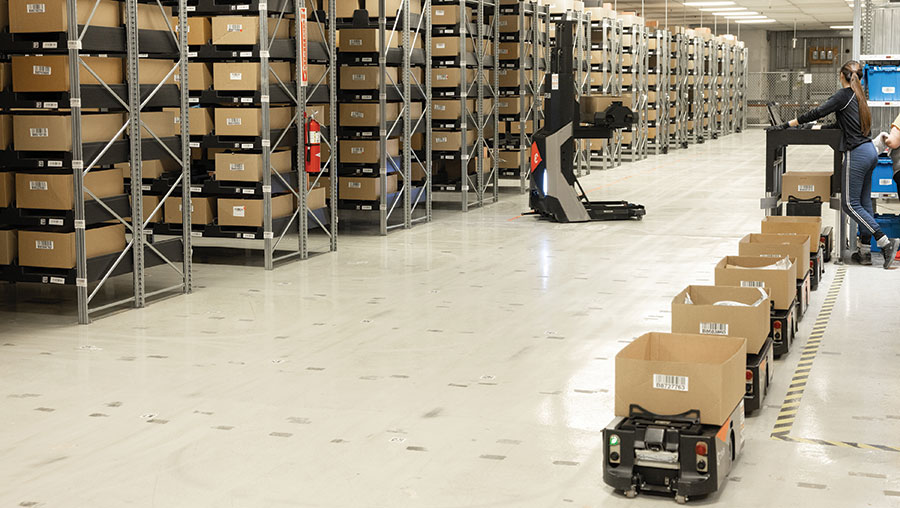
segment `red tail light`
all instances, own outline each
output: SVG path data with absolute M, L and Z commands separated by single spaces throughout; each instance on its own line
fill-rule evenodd
M 814 261 L 812 260 L 810 260 L 810 268 L 813 268 L 814 264 Z
M 695 447 L 695 451 L 697 455 L 699 455 L 706 456 L 708 451 L 707 444 L 703 442 L 697 442 Z
M 752 381 L 753 379 L 753 374 L 751 370 L 746 370 L 746 372 L 745 376 L 747 381 Z
M 775 321 L 773 324 L 773 328 L 776 330 L 780 330 L 782 328 L 782 324 L 781 321 Z

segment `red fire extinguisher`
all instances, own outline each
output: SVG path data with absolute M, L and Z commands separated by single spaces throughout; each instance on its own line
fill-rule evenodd
M 321 172 L 321 126 L 314 118 L 309 118 L 306 127 L 306 171 L 309 173 L 317 173 Z

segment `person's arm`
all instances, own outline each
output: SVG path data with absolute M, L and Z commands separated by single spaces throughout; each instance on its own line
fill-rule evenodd
M 893 150 L 894 149 L 900 149 L 900 115 L 899 115 L 892 124 L 890 133 L 886 141 L 886 145 Z
M 782 129 L 790 127 L 796 127 L 802 124 L 814 121 L 824 117 L 834 112 L 843 107 L 846 102 L 846 100 L 842 89 L 830 97 L 826 102 L 815 108 L 814 108 L 792 120 L 776 127 Z

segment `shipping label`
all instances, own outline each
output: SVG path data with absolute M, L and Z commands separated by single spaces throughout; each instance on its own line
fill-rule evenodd
M 449 74 L 437 74 L 435 77 L 437 81 L 448 81 L 449 79 Z
M 689 388 L 689 378 L 685 376 L 653 374 L 653 387 L 656 389 L 687 392 Z
M 242 32 L 243 28 L 243 24 L 227 24 L 226 28 L 227 32 Z
M 226 118 L 226 125 L 231 126 L 238 126 L 242 125 L 242 118 L 238 117 L 236 118 Z
M 49 137 L 49 128 L 29 128 L 30 137 Z
M 236 217 L 245 217 L 245 206 L 241 205 L 242 206 L 233 206 L 233 216 Z
M 41 76 L 50 76 L 52 72 L 52 68 L 50 66 L 34 65 L 33 68 L 33 74 Z
M 762 281 L 743 281 L 742 279 L 741 283 L 741 287 L 761 288 L 765 288 L 765 283 Z
M 438 137 L 434 137 L 434 143 L 437 144 L 448 143 L 449 140 L 447 136 L 442 136 Z
M 353 74 L 352 76 L 352 80 L 355 81 L 365 81 L 366 79 L 366 75 L 364 74 Z
M 891 179 L 879 179 L 879 185 L 884 186 L 890 186 L 892 185 L 894 181 Z
M 446 48 L 446 44 L 444 43 L 436 43 L 435 46 L 438 49 L 444 49 Z
M 54 242 L 51 240 L 35 240 L 35 248 L 39 250 L 54 250 Z
M 349 183 L 348 181 L 348 188 L 353 189 L 361 189 L 362 185 L 361 182 L 350 181 Z
M 365 152 L 365 148 L 363 147 L 351 147 L 351 153 L 357 155 L 362 154 Z
M 349 41 L 349 45 L 352 46 L 362 46 L 363 44 L 363 40 L 361 39 L 350 39 Z
M 30 3 L 26 5 L 26 11 L 28 14 L 37 13 L 46 13 L 46 7 L 44 3 Z
M 238 81 L 242 80 L 242 73 L 240 72 L 231 72 L 230 75 L 230 80 L 233 80 Z
M 48 191 L 48 181 L 29 181 L 29 190 L 36 191 Z
M 242 163 L 230 163 L 229 167 L 231 171 L 244 171 L 245 169 L 244 164 Z
M 716 323 L 712 322 L 708 323 L 701 322 L 699 326 L 699 333 L 703 335 L 712 335 L 727 336 L 728 334 L 729 327 L 728 323 Z
M 815 185 L 798 185 L 798 192 L 815 192 Z
M 364 119 L 366 115 L 362 112 L 358 111 L 353 111 L 350 113 L 350 117 L 353 118 L 360 119 Z
M 435 103 L 434 108 L 436 111 L 446 111 L 446 109 L 447 109 L 445 105 L 436 104 Z

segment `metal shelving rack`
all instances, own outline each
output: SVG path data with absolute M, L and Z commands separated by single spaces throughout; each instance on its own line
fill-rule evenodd
M 703 44 L 704 58 L 704 84 L 703 88 L 704 94 L 704 104 L 703 129 L 706 139 L 714 139 L 718 137 L 715 122 L 715 107 L 718 71 L 718 60 L 715 41 L 712 37 L 705 40 Z
M 738 55 L 736 93 L 734 109 L 735 109 L 735 126 L 737 132 L 741 132 L 746 129 L 747 121 L 747 94 L 748 72 L 748 50 L 740 40 L 736 43 Z
M 655 128 L 655 136 L 648 136 L 648 151 L 652 151 L 656 155 L 665 154 L 669 151 L 670 101 L 669 93 L 670 87 L 670 55 L 672 36 L 670 31 L 657 29 L 649 33 L 648 41 L 655 41 L 655 49 L 648 47 L 648 129 Z
M 688 138 L 690 143 L 702 143 L 706 139 L 703 127 L 704 83 L 704 47 L 702 38 L 691 30 L 689 30 L 687 43 L 689 55 L 689 69 L 690 73 L 687 78 L 689 102 L 688 129 Z
M 378 16 L 370 16 L 366 13 L 352 21 L 335 21 L 339 28 L 364 28 L 377 30 L 378 51 L 371 53 L 338 51 L 338 64 L 345 65 L 377 66 L 379 70 L 378 90 L 342 92 L 341 102 L 356 102 L 377 103 L 379 107 L 379 124 L 376 130 L 365 128 L 352 128 L 345 130 L 341 137 L 345 139 L 379 140 L 379 161 L 375 167 L 371 164 L 351 164 L 338 160 L 336 173 L 337 179 L 353 175 L 378 178 L 378 201 L 347 200 L 340 197 L 340 191 L 332 196 L 332 203 L 337 196 L 339 220 L 371 217 L 372 212 L 377 212 L 379 233 L 384 236 L 391 230 L 401 228 L 407 229 L 416 223 L 432 220 L 431 115 L 431 0 L 422 2 L 422 13 L 411 13 L 410 0 L 403 0 L 394 14 L 389 17 L 384 0 L 378 0 Z M 388 155 L 387 141 L 395 136 L 401 140 L 400 155 L 396 158 Z M 386 110 L 389 102 L 401 103 L 399 118 L 388 121 Z M 388 177 L 394 173 L 398 174 L 398 187 L 396 192 L 388 192 Z M 417 151 L 412 148 L 413 135 L 422 135 L 422 150 Z M 387 72 L 388 67 L 397 67 L 399 82 L 393 82 Z M 412 102 L 423 102 L 421 115 L 413 117 Z M 413 170 L 417 165 L 424 181 L 414 182 Z M 413 68 L 422 68 L 422 81 L 416 77 Z M 394 38 L 399 38 L 399 47 L 390 47 Z M 332 9 L 328 12 L 333 12 L 337 0 L 330 0 Z M 394 219 L 399 207 L 403 216 Z M 424 48 L 415 48 L 420 39 Z
M 77 0 L 66 0 L 67 27 L 65 32 L 29 33 L 1 33 L 0 47 L 6 55 L 33 55 L 38 47 L 41 55 L 67 55 L 69 79 L 67 92 L 8 92 L 3 94 L 3 107 L 20 115 L 36 112 L 62 112 L 71 118 L 71 152 L 33 152 L 9 150 L 1 153 L 0 166 L 16 168 L 18 173 L 38 173 L 72 174 L 74 206 L 72 210 L 31 210 L 20 214 L 18 209 L 0 210 L 0 221 L 24 229 L 46 230 L 48 224 L 54 232 L 74 233 L 76 263 L 73 269 L 35 268 L 12 265 L 0 271 L 0 278 L 12 282 L 70 285 L 76 288 L 78 320 L 82 324 L 90 323 L 92 314 L 130 304 L 135 308 L 145 307 L 148 298 L 177 291 L 186 294 L 192 292 L 191 237 L 188 231 L 178 239 L 158 241 L 150 235 L 149 220 L 161 211 L 161 202 L 143 221 L 143 185 L 132 185 L 127 195 L 99 198 L 84 184 L 87 174 L 119 163 L 130 162 L 131 182 L 142 182 L 142 161 L 170 157 L 181 166 L 177 176 L 166 189 L 166 196 L 177 193 L 190 176 L 190 160 L 188 142 L 188 89 L 169 83 L 177 73 L 184 84 L 187 80 L 186 16 L 178 15 L 179 36 L 174 33 L 169 16 L 161 3 L 157 3 L 169 31 L 138 29 L 138 3 L 134 0 L 124 2 L 124 26 L 110 27 L 79 23 Z M 91 258 L 87 258 L 86 229 L 104 223 L 122 225 L 126 232 L 126 245 L 122 251 Z M 83 110 L 98 110 L 122 113 L 127 119 L 111 139 L 99 142 L 84 142 Z M 124 85 L 108 84 L 83 60 L 86 55 L 100 53 L 124 59 L 127 79 Z M 163 107 L 179 108 L 180 136 L 157 135 L 141 118 L 142 112 Z M 139 79 L 139 60 L 141 56 L 172 60 L 172 67 L 158 84 L 141 85 Z M 93 306 L 94 299 L 113 277 L 132 274 L 132 294 L 126 298 Z M 146 269 L 166 264 L 178 274 L 180 282 L 170 287 L 147 290 Z M 100 84 L 81 85 L 82 68 Z M 182 208 L 188 210 L 188 201 L 183 197 Z M 92 199 L 84 200 L 86 192 Z
M 630 131 L 632 137 L 630 145 L 623 142 L 623 158 L 631 162 L 642 160 L 647 157 L 648 79 L 648 35 L 647 28 L 642 24 L 636 24 L 629 26 L 623 27 L 623 35 L 631 35 L 631 47 L 623 47 L 623 54 L 632 54 L 632 64 L 629 69 L 623 69 L 624 76 L 630 76 L 630 84 L 623 80 L 623 92 L 632 94 L 632 109 L 636 115 L 637 122 Z
M 609 16 L 598 19 L 591 19 L 591 93 L 602 95 L 622 95 L 622 37 L 623 33 L 621 20 Z M 622 151 L 622 132 L 618 129 L 610 140 L 592 140 L 591 151 L 591 164 L 600 162 L 602 170 L 609 169 L 621 165 Z
M 716 49 L 718 74 L 717 73 L 714 99 L 715 107 L 715 132 L 717 137 L 725 136 L 731 133 L 729 116 L 732 78 L 732 70 L 731 55 L 728 44 L 720 37 L 714 38 L 714 44 Z
M 670 120 L 670 146 L 686 148 L 689 142 L 688 122 L 690 109 L 689 95 L 689 39 L 683 28 L 679 28 L 673 35 L 670 46 L 673 50 L 670 60 L 671 78 L 670 93 L 674 94 L 675 100 L 671 106 L 674 110 L 674 115 Z
M 436 75 L 440 76 L 440 69 L 458 69 L 460 74 L 460 85 L 447 89 L 433 82 L 431 86 L 437 90 L 436 97 L 460 100 L 460 116 L 457 122 L 446 123 L 435 121 L 437 127 L 460 133 L 460 147 L 457 151 L 440 152 L 431 156 L 443 161 L 458 161 L 460 168 L 460 181 L 432 181 L 432 192 L 459 193 L 461 211 L 467 211 L 471 207 L 484 205 L 487 188 L 491 186 L 493 202 L 499 199 L 499 101 L 499 72 L 490 72 L 492 79 L 488 82 L 486 70 L 495 70 L 494 62 L 499 50 L 499 16 L 493 16 L 500 11 L 493 2 L 471 0 L 433 1 L 434 6 L 458 6 L 461 18 L 458 24 L 430 28 L 434 36 L 458 36 L 459 52 L 453 57 L 428 56 Z M 490 158 L 491 170 L 486 179 L 484 172 L 485 153 Z M 469 111 L 468 102 L 474 93 L 476 103 L 474 111 Z M 472 8 L 475 15 L 474 25 L 468 19 L 467 8 Z M 469 130 L 475 130 L 475 141 L 470 145 L 468 141 Z M 485 22 L 488 16 L 493 22 L 490 29 L 485 31 Z M 469 166 L 475 158 L 475 175 L 470 174 Z M 471 41 L 473 52 L 468 52 L 467 43 Z M 490 99 L 490 109 L 486 108 L 485 99 Z M 469 195 L 474 188 L 475 192 L 474 198 Z M 489 143 L 485 132 L 491 134 Z M 468 76 L 474 72 L 471 82 Z M 493 128 L 488 131 L 488 124 Z
M 511 101 L 518 101 L 518 114 L 504 116 L 498 107 L 499 121 L 508 121 L 519 124 L 519 135 L 507 134 L 500 141 L 501 148 L 500 155 L 501 162 L 500 176 L 518 180 L 520 193 L 526 192 L 530 170 L 529 150 L 531 146 L 534 132 L 539 128 L 538 120 L 541 115 L 542 96 L 538 87 L 546 67 L 546 59 L 544 53 L 544 38 L 549 17 L 549 7 L 532 1 L 528 1 L 511 5 L 501 6 L 501 16 L 514 16 L 518 19 L 515 26 L 500 27 L 499 36 L 501 43 L 518 43 L 518 58 L 513 60 L 498 58 L 500 69 L 518 71 L 518 86 L 508 87 L 500 86 L 500 102 Z
M 580 100 L 584 96 L 591 96 L 591 79 L 590 56 L 592 31 L 591 26 L 591 12 L 569 11 L 566 14 L 576 21 L 576 30 L 573 50 L 576 79 L 576 100 Z M 591 166 L 591 140 L 578 139 L 575 143 L 576 148 L 575 171 L 578 176 L 590 174 Z

